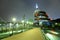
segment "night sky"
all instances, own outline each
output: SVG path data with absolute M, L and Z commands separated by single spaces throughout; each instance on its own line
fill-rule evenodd
M 50 18 L 55 19 L 60 18 L 60 0 L 0 0 L 0 18 L 1 18 L 7 21 L 9 20 L 10 21 L 12 17 L 16 17 L 18 19 L 16 20 L 21 20 L 24 14 L 26 15 L 26 19 L 33 19 L 33 14 L 36 8 L 35 7 L 36 2 L 37 3 L 39 7 L 40 10 L 46 11 L 49 17 Z

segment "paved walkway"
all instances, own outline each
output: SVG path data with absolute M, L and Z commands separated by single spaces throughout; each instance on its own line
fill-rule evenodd
M 44 40 L 44 35 L 42 33 L 40 28 L 35 28 L 30 30 L 29 30 L 25 32 L 15 35 L 12 36 L 4 39 L 2 40 Z

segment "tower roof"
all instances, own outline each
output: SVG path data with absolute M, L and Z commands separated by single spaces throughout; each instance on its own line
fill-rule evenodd
M 36 9 L 38 9 L 38 4 L 36 2 Z

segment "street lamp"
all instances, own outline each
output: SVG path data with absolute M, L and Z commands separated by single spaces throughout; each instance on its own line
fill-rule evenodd
M 10 25 L 10 29 L 11 28 L 12 24 L 13 23 L 8 24 Z
M 18 29 L 19 24 L 17 23 L 16 25 Z
M 30 22 L 27 21 L 26 23 L 28 24 Z
M 25 20 L 22 20 L 22 23 L 25 29 Z
M 13 34 L 14 27 L 16 20 L 16 18 L 12 18 L 12 21 L 14 24 L 12 28 L 12 36 Z

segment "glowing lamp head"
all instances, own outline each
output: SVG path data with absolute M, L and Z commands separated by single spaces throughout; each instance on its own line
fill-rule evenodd
M 15 22 L 16 20 L 16 18 L 14 18 L 11 20 Z

